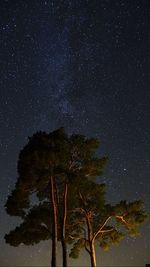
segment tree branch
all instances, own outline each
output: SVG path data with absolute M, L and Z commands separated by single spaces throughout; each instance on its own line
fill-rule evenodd
M 84 246 L 86 251 L 91 255 L 91 253 L 87 246 L 87 242 L 86 241 L 88 240 L 84 240 Z
M 122 216 L 119 215 L 115 217 L 120 220 L 121 220 L 129 229 L 132 225 L 127 222 L 124 218 L 124 216 Z
M 50 232 L 50 231 L 45 223 L 42 222 L 41 225 L 43 227 L 48 231 L 49 234 Z
M 105 230 L 102 230 L 107 223 L 112 217 L 113 216 L 109 216 L 105 221 L 101 227 L 95 232 L 93 236 L 92 241 L 94 241 L 98 234 L 104 231 Z
M 87 246 L 87 238 L 86 237 L 87 233 L 85 228 L 83 227 L 82 227 L 84 234 L 84 246 L 86 251 L 90 254 L 90 251 L 88 247 Z
M 79 192 L 79 196 L 83 204 L 84 208 L 81 208 L 79 209 L 87 215 L 88 211 L 87 212 L 85 201 L 80 191 Z
M 101 234 L 102 233 L 110 232 L 114 230 L 114 228 L 110 228 L 112 229 L 105 230 L 101 230 Z

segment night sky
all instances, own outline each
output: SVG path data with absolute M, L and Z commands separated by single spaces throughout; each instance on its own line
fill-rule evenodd
M 27 138 L 38 130 L 52 131 L 63 125 L 69 134 L 73 132 L 100 139 L 101 143 L 100 155 L 107 155 L 109 160 L 105 173 L 98 181 L 107 182 L 107 198 L 114 203 L 123 199 L 130 201 L 140 199 L 144 201 L 146 209 L 150 211 L 150 95 L 150 0 L 144 0 L 53 0 L 27 0 L 23 1 L 15 0 L 0 0 L 0 7 L 0 192 L 0 266 L 50 266 L 50 241 L 42 242 L 37 245 L 27 247 L 23 245 L 15 248 L 5 244 L 3 235 L 19 224 L 20 220 L 5 213 L 4 205 L 8 195 L 14 187 L 17 177 L 16 167 L 19 152 L 27 142 Z M 142 235 L 136 239 L 127 238 L 117 247 L 112 247 L 109 252 L 103 252 L 98 248 L 97 264 L 103 266 L 143 266 L 150 261 L 150 226 L 148 221 L 141 229 Z M 69 260 L 70 266 L 89 265 L 88 254 L 82 253 L 79 260 Z

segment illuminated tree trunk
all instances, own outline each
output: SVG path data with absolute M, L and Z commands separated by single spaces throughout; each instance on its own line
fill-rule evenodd
M 53 219 L 52 224 L 53 222 L 52 226 L 53 228 L 52 235 L 52 250 L 51 263 L 51 267 L 56 267 L 56 262 L 57 246 L 57 218 L 56 205 L 55 198 L 54 187 L 53 176 L 51 176 L 50 179 L 51 190 L 51 194 L 52 210 L 53 214 L 52 215 Z
M 95 248 L 94 243 L 92 240 L 90 243 L 90 253 L 91 263 L 91 267 L 96 267 L 96 259 Z
M 90 247 L 90 251 L 89 251 L 91 263 L 91 267 L 96 267 L 96 260 L 95 249 L 93 237 L 92 228 L 90 220 L 90 215 L 88 214 L 86 214 L 87 229 L 88 231 L 88 239 Z
M 63 261 L 63 267 L 67 267 L 67 246 L 65 238 L 66 240 L 66 226 L 67 210 L 67 200 L 68 186 L 69 185 L 65 184 L 65 188 L 63 198 L 63 211 L 62 226 L 62 235 L 61 239 L 62 239 L 61 241 L 62 245 Z

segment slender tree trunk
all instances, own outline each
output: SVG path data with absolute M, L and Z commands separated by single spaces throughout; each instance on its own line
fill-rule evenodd
M 60 238 L 62 249 L 63 263 L 63 267 L 67 267 L 67 247 L 65 238 L 66 236 L 66 226 L 67 210 L 67 198 L 68 190 L 68 186 L 65 182 L 63 197 L 62 204 L 62 211 L 61 213 L 60 206 L 60 202 L 58 189 L 55 178 L 54 179 L 54 184 L 56 192 L 56 196 L 57 204 L 59 215 L 60 231 Z
M 90 255 L 91 263 L 91 267 L 96 267 L 96 257 L 95 250 L 94 241 L 91 241 L 90 244 Z
M 61 237 L 62 241 L 61 239 L 62 246 L 63 260 L 63 267 L 67 267 L 67 246 L 65 238 L 66 240 L 66 226 L 67 210 L 67 202 L 68 186 L 66 182 L 65 186 L 63 198 L 63 211 L 62 226 L 62 239 Z
M 52 250 L 51 263 L 51 267 L 56 267 L 56 262 L 57 246 L 57 218 L 56 205 L 55 198 L 54 187 L 53 176 L 50 177 L 51 193 L 51 200 L 52 204 L 53 220 L 52 228 L 53 226 L 52 239 Z
M 90 255 L 91 263 L 91 267 L 96 267 L 96 260 L 95 249 L 93 237 L 92 228 L 90 220 L 90 217 L 88 213 L 86 214 L 87 218 L 86 216 L 87 227 L 88 233 L 88 237 L 90 248 Z

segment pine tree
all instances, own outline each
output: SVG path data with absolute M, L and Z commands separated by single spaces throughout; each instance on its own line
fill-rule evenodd
M 90 257 L 91 263 L 91 267 L 96 267 L 96 263 L 95 244 L 96 242 L 103 250 L 107 251 L 112 244 L 117 244 L 128 234 L 131 236 L 135 236 L 139 235 L 139 229 L 140 225 L 144 223 L 147 218 L 147 214 L 144 208 L 142 201 L 138 201 L 130 202 L 123 201 L 113 206 L 109 204 L 105 203 L 105 185 L 101 184 L 97 184 L 92 182 L 88 182 L 85 184 L 83 184 L 78 187 L 76 197 L 78 194 L 78 204 L 70 216 L 70 224 L 68 224 L 68 242 L 72 243 L 73 245 L 71 250 L 70 257 L 77 258 L 79 255 L 81 249 L 84 248 L 88 253 Z
M 19 216 L 24 220 L 22 224 L 5 236 L 5 241 L 11 245 L 18 245 L 21 243 L 28 244 L 34 244 L 42 240 L 50 238 L 52 239 L 52 253 L 51 266 L 54 267 L 58 264 L 56 263 L 57 247 L 57 243 L 58 239 L 62 243 L 63 257 L 63 266 L 67 267 L 67 253 L 66 230 L 66 224 L 68 213 L 68 207 L 74 206 L 70 196 L 68 200 L 68 192 L 73 192 L 81 180 L 84 184 L 89 178 L 95 180 L 98 175 L 101 175 L 103 169 L 106 162 L 106 158 L 99 158 L 94 155 L 100 143 L 95 139 L 89 139 L 81 135 L 72 135 L 69 137 L 65 132 L 63 128 L 61 128 L 51 133 L 39 132 L 32 136 L 27 144 L 21 151 L 19 155 L 18 166 L 18 179 L 15 187 L 8 199 L 6 205 L 6 210 L 10 215 Z M 31 208 L 30 197 L 32 194 L 36 194 L 38 201 L 37 205 Z M 37 223 L 34 219 L 35 213 L 38 218 Z M 40 217 L 45 213 L 45 217 Z M 46 219 L 46 216 L 50 216 L 51 217 Z

